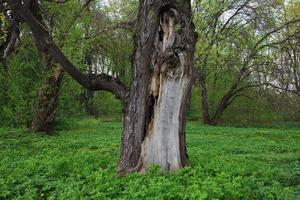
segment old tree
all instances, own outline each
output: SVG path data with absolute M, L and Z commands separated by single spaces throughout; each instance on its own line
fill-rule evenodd
M 81 85 L 91 91 L 103 90 L 111 92 L 123 103 L 123 128 L 121 142 L 121 153 L 118 168 L 118 172 L 122 174 L 137 171 L 142 171 L 152 164 L 157 164 L 166 170 L 175 170 L 187 165 L 187 157 L 185 137 L 185 117 L 192 88 L 193 76 L 193 66 L 195 46 L 197 36 L 192 19 L 191 4 L 190 0 L 140 0 L 138 16 L 135 25 L 134 49 L 132 67 L 132 80 L 129 88 L 119 80 L 107 74 L 93 75 L 84 74 L 70 62 L 55 43 L 47 30 L 36 16 L 40 8 L 37 0 L 15 0 L 8 2 L 10 6 L 30 27 L 38 48 L 45 52 Z

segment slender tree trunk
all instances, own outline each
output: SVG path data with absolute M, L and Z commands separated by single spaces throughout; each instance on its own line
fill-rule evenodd
M 230 96 L 225 95 L 220 102 L 213 116 L 211 117 L 210 118 L 209 110 L 208 97 L 206 83 L 205 78 L 201 77 L 200 76 L 199 82 L 200 80 L 201 92 L 201 97 L 202 97 L 201 101 L 202 107 L 202 120 L 204 124 L 212 125 L 214 126 L 218 124 L 222 115 L 227 107 L 227 105 L 230 99 Z
M 93 116 L 97 116 L 97 114 L 94 108 L 94 93 L 95 92 L 91 91 L 84 89 L 82 96 L 83 95 L 82 103 L 84 104 L 86 113 L 89 115 Z
M 86 89 L 84 89 L 83 94 L 83 101 L 85 105 L 86 109 L 86 113 L 92 116 L 96 116 L 96 112 L 95 112 L 93 104 L 94 98 L 94 91 L 90 91 Z M 85 58 L 85 63 L 87 67 L 88 73 L 88 74 L 92 75 L 93 74 L 97 74 L 97 68 L 96 70 L 95 68 L 93 72 L 93 63 L 92 57 L 90 53 L 88 53 Z
M 204 75 L 201 75 L 199 79 L 200 83 L 201 93 L 202 100 L 201 98 L 202 112 L 202 120 L 204 124 L 211 124 L 211 121 L 209 112 L 208 95 L 206 84 L 206 77 L 205 79 Z
M 0 43 L 0 61 L 4 61 L 6 57 L 7 57 L 13 52 L 14 52 L 18 45 L 20 41 L 20 31 L 19 26 L 21 22 L 20 18 L 14 13 L 16 12 L 13 12 L 9 15 L 11 15 L 11 19 L 7 19 L 9 24 L 8 28 L 7 29 L 7 33 L 5 39 L 3 43 Z
M 214 126 L 218 124 L 225 110 L 228 106 L 230 104 L 230 100 L 233 96 L 232 94 L 228 94 L 224 96 L 219 104 L 213 117 L 211 118 L 210 125 L 214 125 Z
M 119 172 L 124 173 L 134 171 L 144 171 L 149 165 L 158 164 L 165 170 L 175 170 L 187 165 L 187 156 L 185 138 L 185 118 L 191 93 L 193 80 L 193 61 L 196 36 L 193 23 L 191 21 L 191 9 L 189 1 L 163 1 L 157 0 L 152 2 L 146 1 L 140 4 L 138 28 L 135 39 L 135 43 L 136 47 L 135 52 L 133 72 L 133 82 L 129 99 L 124 116 L 124 128 L 122 136 L 121 156 L 119 166 Z

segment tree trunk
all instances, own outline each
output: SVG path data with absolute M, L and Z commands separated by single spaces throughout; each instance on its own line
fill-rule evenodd
M 19 26 L 21 22 L 21 19 L 14 13 L 16 12 L 12 12 L 10 13 L 11 17 L 9 19 L 7 16 L 8 24 L 7 33 L 3 43 L 0 43 L 0 61 L 4 61 L 6 57 L 8 57 L 11 53 L 15 51 L 20 41 L 20 31 Z
M 204 124 L 208 124 L 211 125 L 211 121 L 209 112 L 208 95 L 206 84 L 206 77 L 205 79 L 204 75 L 201 75 L 199 79 L 200 83 L 201 93 L 202 100 L 201 98 L 202 112 L 202 120 Z
M 153 164 L 160 165 L 163 170 L 176 170 L 187 165 L 187 156 L 185 138 L 185 118 L 191 93 L 193 80 L 193 65 L 194 51 L 196 40 L 196 35 L 194 31 L 194 26 L 191 20 L 191 9 L 189 1 L 157 1 L 150 2 L 146 1 L 140 5 L 138 28 L 135 39 L 136 48 L 135 52 L 133 73 L 133 82 L 127 108 L 124 115 L 124 128 L 122 136 L 121 157 L 119 165 L 119 171 L 121 174 L 133 171 L 143 171 L 149 166 Z
M 216 124 L 217 126 L 219 122 L 221 118 L 221 117 L 223 114 L 229 103 L 231 96 L 229 96 L 225 95 L 222 99 L 217 108 L 214 115 L 211 119 L 210 121 L 210 125 L 216 126 Z
M 85 107 L 85 111 L 88 115 L 96 117 L 97 116 L 97 112 L 95 111 L 94 104 L 94 93 L 95 92 L 84 89 L 83 92 L 82 97 L 83 95 L 82 99 L 82 103 L 83 103 Z
M 85 106 L 87 115 L 95 116 L 98 114 L 95 111 L 93 103 L 94 103 L 94 91 L 90 91 L 86 89 L 84 89 L 83 94 L 83 102 Z M 93 61 L 92 58 L 91 53 L 89 53 L 85 56 L 85 60 L 84 61 L 87 67 L 88 74 L 92 75 L 93 74 L 97 74 L 97 68 L 96 70 L 95 68 L 93 72 Z
M 44 75 L 46 76 L 42 82 L 39 93 L 31 126 L 32 131 L 37 132 L 44 132 L 49 134 L 53 132 L 55 125 L 56 114 L 58 105 L 59 93 L 61 83 L 63 79 L 64 73 L 62 68 L 57 64 L 51 62 L 47 64 Z
M 64 74 L 63 70 L 54 60 L 50 55 L 48 49 L 40 42 L 36 41 L 37 46 L 38 50 L 44 69 L 44 75 L 37 100 L 35 109 L 32 120 L 31 127 L 32 131 L 37 132 L 44 132 L 49 134 L 53 132 L 55 124 L 56 114 L 57 109 L 58 105 L 59 92 L 61 84 Z M 31 1 L 30 8 L 36 20 L 45 26 L 39 9 L 39 5 L 37 1 Z

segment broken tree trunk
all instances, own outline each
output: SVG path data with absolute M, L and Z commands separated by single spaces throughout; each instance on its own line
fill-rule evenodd
M 196 37 L 191 17 L 191 9 L 189 1 L 145 1 L 140 7 L 138 30 L 135 39 L 136 47 L 134 65 L 134 78 L 129 101 L 129 105 L 125 113 L 124 127 L 122 140 L 121 155 L 119 166 L 119 172 L 124 173 L 134 171 L 143 171 L 149 166 L 155 164 L 160 165 L 163 170 L 176 170 L 187 165 L 187 156 L 185 138 L 185 117 L 192 88 L 193 78 L 193 62 Z

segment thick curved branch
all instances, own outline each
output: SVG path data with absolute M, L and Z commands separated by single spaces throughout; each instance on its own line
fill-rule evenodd
M 88 75 L 83 73 L 70 62 L 54 42 L 47 30 L 33 15 L 29 9 L 29 8 L 23 6 L 20 1 L 9 1 L 11 6 L 18 14 L 30 27 L 37 44 L 41 47 L 38 48 L 44 48 L 54 60 L 56 60 L 67 73 L 81 85 L 85 88 L 92 91 L 103 90 L 111 92 L 113 94 L 125 104 L 128 95 L 128 91 L 127 87 L 116 78 L 106 74 L 94 75 Z
M 64 70 L 68 72 L 72 77 L 74 79 L 81 85 L 85 88 L 91 91 L 96 91 L 103 90 L 111 92 L 113 94 L 125 104 L 126 100 L 128 94 L 128 90 L 126 86 L 121 81 L 114 77 L 103 73 L 98 75 L 92 75 L 94 74 L 88 75 L 83 73 L 77 68 L 69 61 L 58 47 L 51 41 L 48 45 L 49 52 L 52 57 L 62 66 Z

